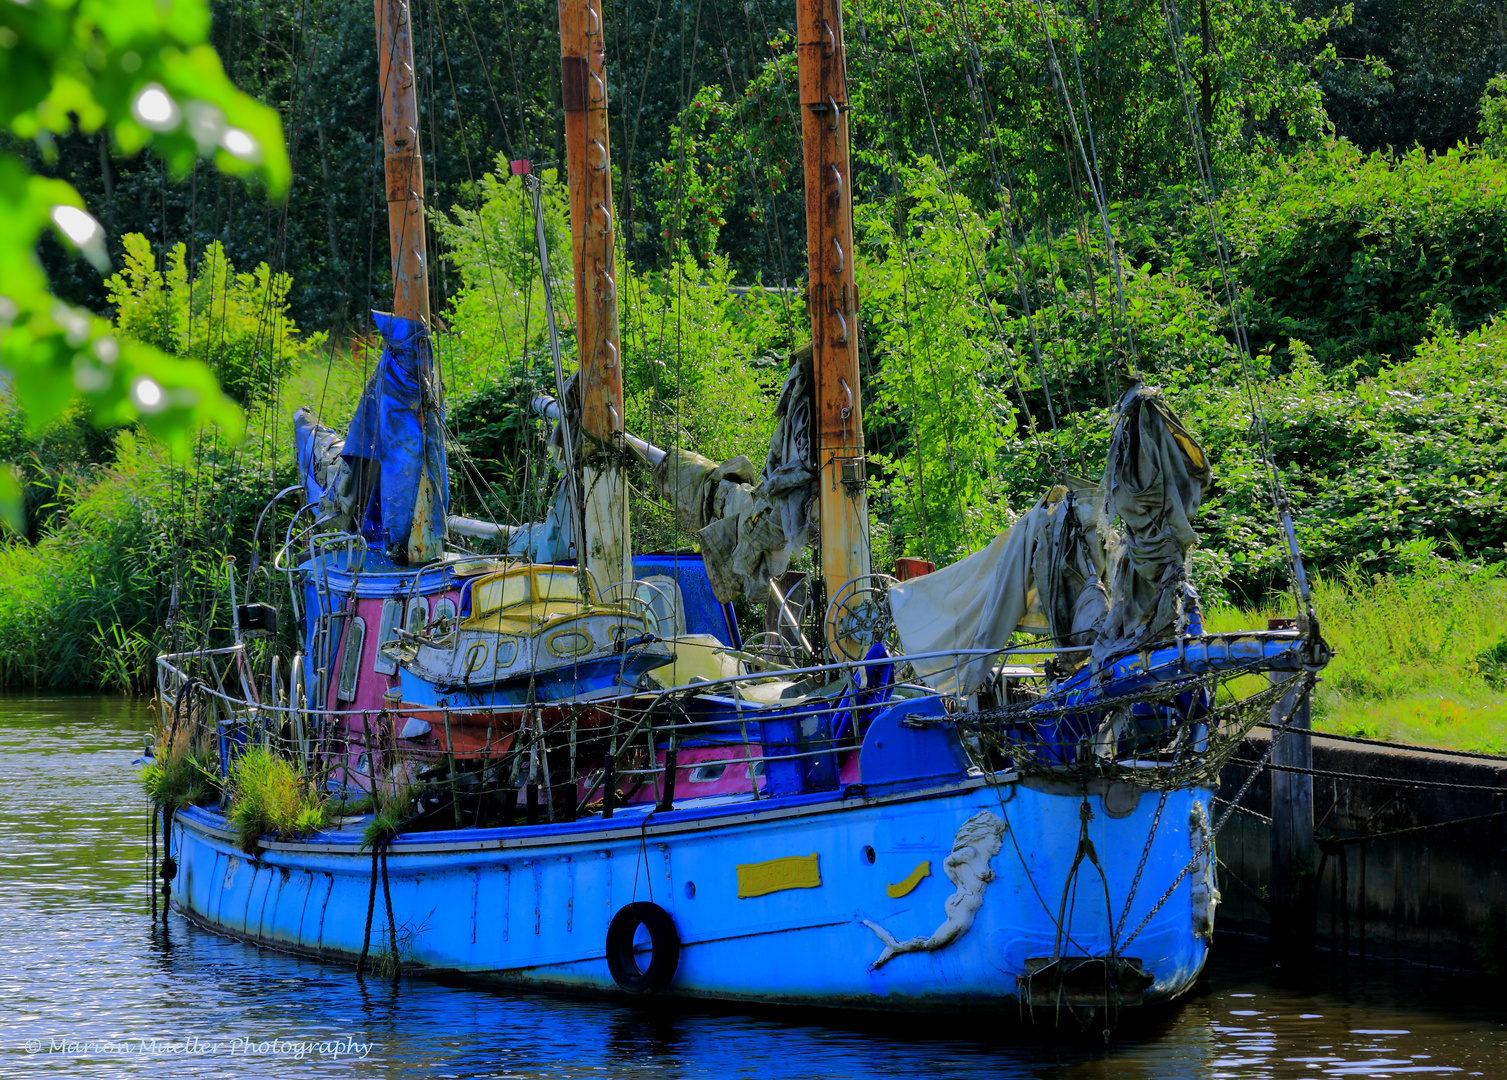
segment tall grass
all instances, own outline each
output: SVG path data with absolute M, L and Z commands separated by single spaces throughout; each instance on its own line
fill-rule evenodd
M 150 687 L 153 657 L 168 646 L 194 647 L 223 630 L 228 618 L 214 606 L 224 587 L 223 555 L 235 554 L 246 567 L 254 523 L 267 497 L 294 474 L 290 456 L 264 437 L 235 448 L 205 434 L 193 463 L 175 466 L 161 447 L 124 431 L 117 436 L 115 463 L 76 494 L 66 513 L 34 544 L 0 541 L 0 685 L 39 687 L 92 687 L 142 692 Z M 167 628 L 175 579 L 183 602 L 175 630 Z
M 1354 563 L 1314 580 L 1314 603 L 1323 634 L 1336 652 L 1313 697 L 1314 725 L 1321 730 L 1429 745 L 1507 754 L 1507 581 L 1501 563 L 1479 564 L 1442 558 L 1431 541 L 1420 539 L 1405 544 L 1399 557 L 1409 571 L 1404 574 L 1369 574 Z M 1210 612 L 1205 623 L 1213 630 L 1265 627 L 1267 617 L 1292 613 L 1273 604 L 1256 610 L 1218 609 Z

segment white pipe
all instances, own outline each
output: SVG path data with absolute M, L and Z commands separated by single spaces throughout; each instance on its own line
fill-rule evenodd
M 623 435 L 625 443 L 639 458 L 652 467 L 656 466 L 666 457 L 666 451 L 652 445 L 646 441 L 624 430 Z M 560 419 L 560 409 L 557 400 L 545 394 L 539 394 L 533 399 L 532 406 L 535 413 L 552 422 L 558 423 Z
M 450 515 L 446 521 L 450 532 L 481 539 L 510 538 L 515 532 L 517 527 L 489 522 L 462 516 Z

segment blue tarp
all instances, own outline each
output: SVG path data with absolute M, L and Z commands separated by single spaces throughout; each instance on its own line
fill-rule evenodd
M 436 379 L 427 329 L 422 323 L 374 311 L 373 318 L 386 343 L 379 365 L 364 390 L 347 433 L 342 455 L 354 468 L 358 457 L 377 462 L 381 472 L 360 526 L 364 536 L 390 550 L 406 548 L 413 524 L 422 473 L 428 471 L 435 504 L 428 518 L 436 532 L 443 532 L 448 504 L 448 489 L 443 430 L 443 408 L 437 391 L 425 403 L 424 382 Z
M 341 441 L 339 435 L 331 429 L 321 424 L 310 409 L 304 406 L 295 412 L 294 421 L 295 444 L 298 470 L 306 491 L 306 503 L 317 503 L 325 497 L 326 491 L 321 479 L 325 475 L 320 466 L 321 452 L 326 445 L 337 444 Z

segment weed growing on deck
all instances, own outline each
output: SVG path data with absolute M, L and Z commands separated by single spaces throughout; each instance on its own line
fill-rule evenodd
M 231 765 L 229 781 L 230 797 L 229 820 L 237 831 L 241 848 L 250 854 L 261 836 L 270 834 L 285 838 L 306 835 L 325 827 L 328 818 L 326 801 L 312 786 L 294 764 L 263 746 L 251 746 Z

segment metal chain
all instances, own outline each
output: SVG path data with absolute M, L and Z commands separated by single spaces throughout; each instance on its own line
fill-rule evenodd
M 1139 862 L 1118 921 L 1112 933 L 1112 943 L 1122 933 L 1127 920 L 1145 868 L 1149 859 L 1149 855 L 1170 790 L 1164 788 L 1160 793 L 1158 803 Z
M 1135 939 L 1172 895 L 1185 877 L 1196 867 L 1200 859 L 1212 849 L 1213 841 L 1228 821 L 1254 781 L 1269 761 L 1277 744 L 1288 729 L 1292 715 L 1298 704 L 1316 681 L 1316 676 L 1311 673 L 1303 677 L 1304 685 L 1299 692 L 1292 695 L 1292 703 L 1287 710 L 1281 726 L 1274 727 L 1274 734 L 1264 755 L 1251 771 L 1235 796 L 1230 802 L 1230 806 L 1208 834 L 1200 848 L 1128 938 L 1119 945 L 1122 951 Z
M 1106 711 L 1119 705 L 1161 700 L 1174 695 L 1206 686 L 1225 678 L 1233 678 L 1265 667 L 1269 661 L 1265 658 L 1259 658 L 1242 666 L 1189 677 L 1115 697 L 1077 703 L 1046 709 L 1039 707 L 1040 703 L 1006 706 L 965 714 L 968 724 L 980 721 L 1038 719 L 1079 714 L 1089 711 Z

